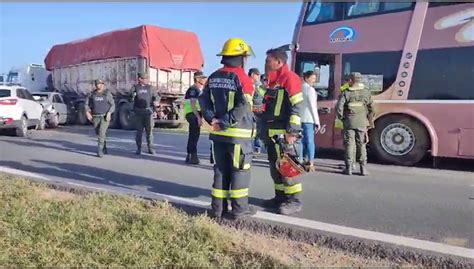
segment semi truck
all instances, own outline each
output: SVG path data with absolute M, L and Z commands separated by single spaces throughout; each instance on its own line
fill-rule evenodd
M 182 112 L 185 92 L 192 84 L 194 72 L 202 70 L 204 62 L 199 40 L 195 33 L 149 25 L 143 25 L 133 28 L 109 32 L 78 41 L 53 46 L 45 58 L 46 69 L 51 71 L 53 89 L 63 94 L 68 104 L 73 107 L 76 112 L 76 124 L 87 124 L 84 104 L 87 94 L 93 90 L 93 81 L 98 78 L 105 81 L 107 89 L 113 94 L 116 104 L 116 108 L 111 125 L 116 128 L 130 129 L 134 127 L 131 93 L 132 86 L 137 83 L 138 73 L 148 73 L 150 80 L 150 84 L 154 86 L 161 97 L 160 105 L 155 108 L 155 123 L 162 124 L 172 127 L 178 127 L 183 121 Z
M 45 68 L 45 66 L 41 64 L 36 64 L 32 63 L 27 65 L 19 66 L 11 68 L 9 72 L 4 75 L 3 79 L 5 84 L 12 84 L 24 87 L 25 88 L 32 92 L 47 91 L 51 87 L 50 74 Z

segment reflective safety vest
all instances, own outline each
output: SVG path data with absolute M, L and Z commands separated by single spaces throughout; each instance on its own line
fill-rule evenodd
M 262 115 L 262 119 L 267 125 L 269 138 L 277 134 L 288 132 L 292 133 L 297 132 L 301 129 L 301 120 L 299 112 L 303 101 L 303 94 L 300 92 L 290 97 L 288 91 L 281 87 L 274 89 L 267 89 L 264 99 L 264 111 Z
M 341 93 L 350 88 L 349 83 L 347 83 L 343 84 L 340 88 L 340 91 Z
M 184 112 L 186 116 L 188 113 L 192 113 L 193 112 L 191 104 L 191 99 L 185 99 L 184 104 Z M 197 99 L 196 98 L 196 102 L 195 104 L 197 111 L 201 111 L 200 105 Z
M 207 85 L 199 98 L 204 118 L 210 123 L 214 117 L 219 120 L 221 129 L 220 131 L 210 131 L 210 139 L 217 142 L 240 143 L 251 139 L 255 136 L 253 128 L 253 114 L 251 111 L 251 102 L 248 95 L 243 92 L 241 84 L 238 77 L 235 73 L 223 71 L 216 71 L 208 78 Z
M 264 110 L 264 106 L 263 101 L 266 91 L 266 89 L 262 86 L 258 86 L 260 87 L 257 87 L 254 93 L 253 100 L 253 109 L 254 113 L 260 113 Z
M 186 115 L 193 112 L 191 104 L 191 99 L 195 99 L 196 101 L 195 105 L 198 112 L 199 110 L 200 112 L 200 105 L 198 101 L 198 98 L 201 93 L 197 86 L 193 85 L 187 90 L 185 94 L 184 109 L 185 115 Z

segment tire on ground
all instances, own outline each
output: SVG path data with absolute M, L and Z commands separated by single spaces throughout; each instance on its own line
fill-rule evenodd
M 58 127 L 59 125 L 59 114 L 57 114 L 53 116 L 48 122 L 48 128 L 53 128 L 53 129 Z
M 46 113 L 42 113 L 40 117 L 40 121 L 36 127 L 36 130 L 42 130 L 46 129 Z
M 370 132 L 370 142 L 371 150 L 379 160 L 388 163 L 407 166 L 415 164 L 422 160 L 430 146 L 430 138 L 425 126 L 412 117 L 400 115 L 388 115 L 376 121 L 375 125 L 375 129 Z
M 122 103 L 119 108 L 119 113 L 118 118 L 121 128 L 127 130 L 131 130 L 135 128 L 134 119 L 134 115 L 130 104 L 128 103 Z
M 85 104 L 81 102 L 77 106 L 76 124 L 82 125 L 86 125 L 88 122 L 86 115 Z
M 28 127 L 27 120 L 25 116 L 22 116 L 20 120 L 20 126 L 15 129 L 16 136 L 21 137 L 26 137 L 28 133 Z

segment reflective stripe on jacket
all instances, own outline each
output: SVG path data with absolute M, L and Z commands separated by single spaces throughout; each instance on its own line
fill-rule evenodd
M 245 72 L 242 67 L 240 71 L 232 68 L 222 68 L 209 76 L 207 83 L 199 99 L 204 119 L 211 125 L 212 119 L 219 119 L 221 131 L 210 131 L 210 140 L 221 142 L 239 143 L 245 140 L 250 140 L 254 136 L 253 123 L 253 114 L 251 110 L 251 104 L 247 96 L 252 97 L 253 91 L 252 83 L 250 85 L 251 89 L 244 89 L 245 85 L 243 85 L 241 76 L 237 75 L 242 72 L 246 76 Z M 249 77 L 246 78 L 250 81 Z

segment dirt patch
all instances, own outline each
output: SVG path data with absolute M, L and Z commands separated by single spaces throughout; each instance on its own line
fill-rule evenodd
M 73 200 L 78 198 L 76 194 L 70 193 L 72 192 L 59 191 L 52 189 L 41 188 L 37 188 L 36 187 L 35 192 L 39 198 L 43 200 L 54 201 L 60 201 L 60 202 Z
M 355 255 L 318 246 L 314 246 L 306 243 L 292 241 L 287 239 L 283 239 L 272 236 L 260 234 L 256 234 L 246 231 L 237 231 L 229 227 L 234 232 L 242 233 L 242 238 L 241 243 L 244 247 L 256 252 L 264 253 L 270 256 L 284 264 L 297 264 L 302 267 L 311 266 L 334 266 L 343 267 L 364 266 L 393 266 L 395 265 L 387 260 L 366 259 Z
M 468 242 L 468 240 L 467 239 L 451 237 L 446 237 L 448 238 L 444 238 L 443 242 L 449 245 L 462 247 L 466 247 Z

